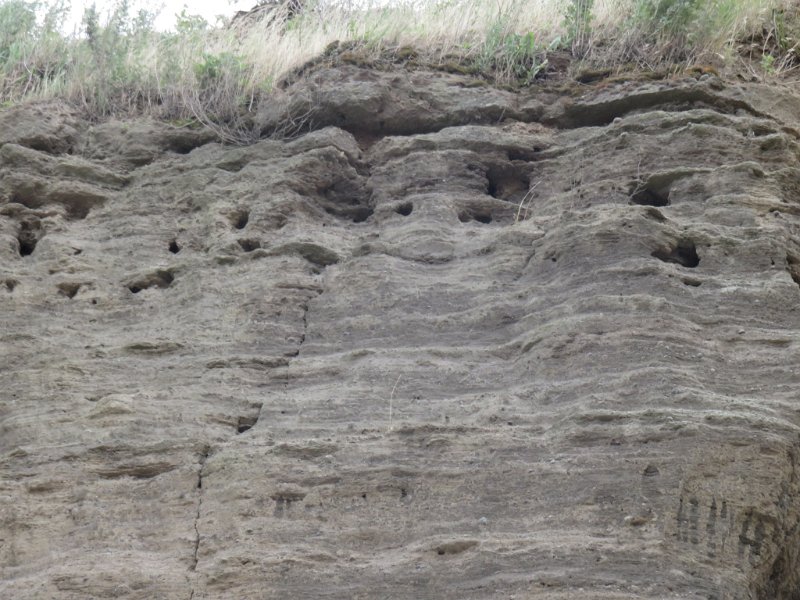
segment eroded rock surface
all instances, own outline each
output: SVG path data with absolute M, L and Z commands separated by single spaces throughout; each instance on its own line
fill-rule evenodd
M 511 94 L 451 74 L 360 71 L 349 67 L 325 70 L 288 88 L 283 102 L 263 109 L 258 121 L 266 134 L 278 128 L 282 114 L 313 114 L 302 137 L 233 149 L 210 141 L 210 134 L 148 123 L 84 125 L 68 112 L 34 127 L 32 118 L 0 140 L 0 254 L 0 596 L 10 598 L 654 598 L 795 598 L 800 564 L 800 403 L 800 195 L 796 96 L 783 88 L 729 84 L 712 77 L 590 87 L 572 95 L 544 87 Z

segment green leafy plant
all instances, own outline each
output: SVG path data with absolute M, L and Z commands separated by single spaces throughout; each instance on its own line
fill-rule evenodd
M 488 29 L 482 45 L 474 62 L 475 70 L 486 73 L 493 73 L 496 79 L 501 81 L 512 82 L 528 86 L 547 65 L 545 48 L 538 42 L 536 35 L 532 32 L 521 34 L 514 32 L 511 27 L 511 15 L 501 13 Z
M 503 65 L 514 78 L 525 85 L 530 84 L 547 64 L 542 47 L 538 44 L 535 34 L 529 32 L 523 35 L 513 33 L 507 36 L 504 41 L 502 55 Z
M 652 31 L 660 31 L 678 33 L 686 30 L 696 16 L 701 4 L 700 0 L 637 0 L 635 16 L 638 20 L 649 25 Z
M 774 56 L 768 53 L 764 53 L 761 58 L 761 67 L 766 74 L 772 75 L 776 73 L 775 60 L 776 60 Z
M 232 80 L 238 80 L 244 69 L 242 58 L 232 53 L 224 52 L 216 55 L 208 53 L 203 54 L 203 60 L 194 65 L 194 72 L 198 82 L 200 89 L 210 89 L 226 83 Z

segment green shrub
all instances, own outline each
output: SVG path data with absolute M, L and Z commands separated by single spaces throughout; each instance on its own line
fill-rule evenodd
M 212 89 L 225 84 L 231 81 L 236 81 L 241 77 L 244 70 L 242 58 L 231 53 L 224 52 L 217 55 L 205 53 L 202 61 L 194 65 L 194 72 L 199 86 L 201 90 L 205 90 Z
M 634 18 L 643 32 L 649 35 L 657 35 L 663 38 L 669 38 L 680 44 L 690 36 L 693 28 L 696 24 L 699 11 L 704 6 L 705 0 L 637 0 L 634 14 Z
M 475 70 L 492 74 L 499 80 L 519 83 L 523 85 L 529 85 L 537 76 L 547 64 L 546 59 L 545 49 L 538 41 L 535 34 L 531 32 L 520 34 L 514 32 L 511 26 L 511 15 L 507 13 L 500 13 L 487 31 L 485 39 L 480 47 L 478 57 L 475 61 Z

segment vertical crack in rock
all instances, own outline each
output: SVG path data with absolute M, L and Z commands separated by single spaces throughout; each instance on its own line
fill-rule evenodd
M 299 357 L 302 348 L 307 339 L 308 331 L 308 316 L 310 308 L 310 304 L 314 298 L 313 296 L 308 298 L 301 304 L 302 316 L 301 320 L 302 324 L 302 330 L 296 348 L 289 355 L 289 361 L 286 367 L 286 377 L 285 386 L 287 390 L 290 382 L 290 371 L 293 359 Z M 316 289 L 316 298 L 319 298 L 324 292 L 324 287 L 320 287 L 319 289 Z
M 196 572 L 198 561 L 198 557 L 201 535 L 200 537 L 199 524 L 202 510 L 203 488 L 203 472 L 207 459 L 211 452 L 210 447 L 206 447 L 202 452 L 199 459 L 196 487 L 198 497 L 197 500 L 196 511 L 193 524 L 195 535 L 193 550 L 192 562 L 190 566 L 190 572 Z M 193 583 L 190 591 L 189 600 L 192 600 L 195 591 Z
M 303 311 L 302 320 L 303 328 L 297 350 L 298 355 L 306 339 L 307 332 L 308 326 L 308 315 L 310 303 L 310 299 L 304 303 L 303 307 Z

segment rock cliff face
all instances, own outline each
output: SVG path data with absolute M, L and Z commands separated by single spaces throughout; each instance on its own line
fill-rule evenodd
M 292 118 L 303 135 L 236 148 L 215 143 L 213 134 L 141 121 L 88 125 L 63 106 L 43 105 L 7 110 L 0 119 L 0 597 L 17 599 L 414 598 L 779 598 L 797 598 L 800 587 L 800 144 L 800 97 L 777 86 L 726 83 L 714 77 L 588 85 L 576 91 L 543 86 L 516 93 L 483 86 L 462 76 L 428 72 L 380 72 L 340 66 L 299 79 L 257 116 L 266 137 Z

